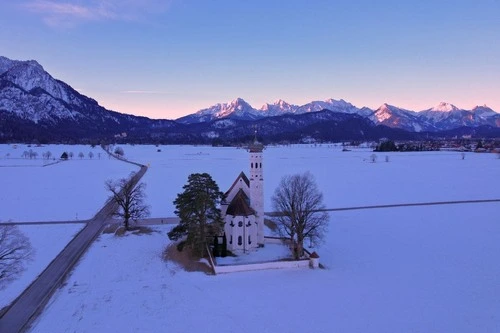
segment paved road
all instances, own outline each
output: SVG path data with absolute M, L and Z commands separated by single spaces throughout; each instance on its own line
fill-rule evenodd
M 96 215 L 75 237 L 47 267 L 40 275 L 11 305 L 4 313 L 0 320 L 0 333 L 22 332 L 26 330 L 33 321 L 42 311 L 44 307 L 57 288 L 60 287 L 67 275 L 90 245 L 102 231 L 113 213 L 117 209 L 117 205 L 113 202 L 108 202 Z M 142 166 L 140 170 L 131 180 L 136 185 L 147 170 L 147 166 Z

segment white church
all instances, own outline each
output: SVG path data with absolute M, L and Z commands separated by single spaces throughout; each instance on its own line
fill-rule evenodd
M 233 252 L 245 252 L 260 247 L 264 245 L 264 192 L 263 185 L 264 181 L 263 176 L 263 145 L 256 140 L 249 146 L 250 160 L 250 177 L 248 178 L 242 171 L 225 194 L 225 200 L 221 205 L 221 212 L 225 223 L 224 230 L 227 241 L 227 249 Z

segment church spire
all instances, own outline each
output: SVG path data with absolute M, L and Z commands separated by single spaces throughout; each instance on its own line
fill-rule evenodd
M 255 131 L 255 137 L 253 143 L 249 144 L 250 170 L 250 203 L 256 214 L 257 234 L 257 242 L 262 245 L 264 244 L 264 188 L 263 165 L 263 144 L 257 140 L 257 131 Z
M 254 142 L 249 145 L 249 149 L 251 153 L 255 153 L 262 152 L 263 148 L 263 144 L 258 141 L 257 136 L 257 130 L 255 130 Z

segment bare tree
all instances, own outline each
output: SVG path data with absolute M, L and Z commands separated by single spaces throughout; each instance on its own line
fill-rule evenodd
M 91 150 L 88 154 L 88 156 L 91 160 L 94 156 L 94 155 L 92 151 Z
M 33 257 L 34 253 L 29 240 L 15 225 L 0 225 L 0 290 L 4 289 L 8 283 L 15 279 L 25 268 L 25 263 Z
M 319 190 L 312 174 L 308 172 L 302 174 L 290 175 L 284 176 L 276 189 L 272 198 L 272 205 L 277 214 L 275 221 L 281 236 L 289 238 L 292 246 L 293 256 L 297 260 L 303 256 L 304 240 L 309 238 L 311 242 L 317 243 L 323 238 L 329 219 L 329 215 L 324 211 L 323 200 L 323 195 Z
M 70 158 L 71 159 L 73 159 L 74 153 L 73 152 L 69 152 L 68 155 Z
M 80 152 L 78 155 L 79 158 L 82 159 L 84 158 L 84 156 L 83 152 Z
M 32 159 L 36 159 L 38 157 L 38 153 L 37 152 L 32 150 L 31 148 L 28 153 L 29 158 Z
M 143 202 L 146 196 L 144 192 L 146 185 L 145 183 L 141 183 L 135 186 L 129 179 L 123 178 L 117 181 L 108 180 L 105 184 L 106 189 L 112 193 L 110 199 L 114 201 L 120 207 L 114 215 L 118 217 L 123 218 L 125 229 L 129 231 L 130 220 L 134 221 L 149 216 L 149 207 Z
M 52 153 L 49 151 L 46 152 L 42 154 L 43 158 L 48 160 L 52 157 Z
M 370 160 L 373 164 L 374 163 L 377 161 L 377 155 L 375 154 L 371 154 L 370 156 Z

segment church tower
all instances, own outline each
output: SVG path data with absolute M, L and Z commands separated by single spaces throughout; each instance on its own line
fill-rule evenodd
M 257 240 L 258 244 L 263 246 L 264 242 L 264 194 L 263 161 L 263 144 L 257 141 L 256 136 L 254 142 L 249 146 L 250 160 L 250 203 L 256 214 L 255 222 L 257 225 Z

